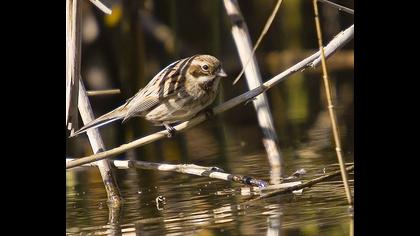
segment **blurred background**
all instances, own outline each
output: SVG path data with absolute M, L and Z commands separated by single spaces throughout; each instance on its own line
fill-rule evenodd
M 232 81 L 242 69 L 235 46 L 230 33 L 230 23 L 225 13 L 222 1 L 196 0 L 134 0 L 122 1 L 114 0 L 112 6 L 113 13 L 109 16 L 102 13 L 92 4 L 87 1 L 81 1 L 83 12 L 82 76 L 87 90 L 120 89 L 121 94 L 90 97 L 96 118 L 122 104 L 144 86 L 158 72 L 173 61 L 196 54 L 211 54 L 222 60 L 229 77 L 221 83 L 219 98 L 215 104 L 227 100 L 248 90 L 244 77 L 237 85 L 233 86 Z M 310 141 L 312 133 L 307 132 L 313 125 L 329 125 L 328 119 L 323 120 L 323 116 L 328 117 L 321 75 L 319 68 L 297 73 L 267 92 L 281 147 L 297 147 L 303 142 Z M 263 80 L 266 81 L 318 49 L 311 1 L 294 0 L 283 2 L 270 29 L 256 53 Z M 192 142 L 200 141 L 205 145 L 207 139 L 215 138 L 221 142 L 244 143 L 242 139 L 251 136 L 252 143 L 246 143 L 261 149 L 263 144 L 256 139 L 255 134 L 261 136 L 253 105 L 239 106 L 218 117 L 218 121 L 222 123 L 217 129 L 204 124 L 172 139 L 162 140 L 139 149 L 139 151 L 150 149 L 150 155 L 136 153 L 138 158 L 157 161 L 168 160 L 182 160 L 180 150 L 187 151 Z M 342 132 L 346 134 L 348 128 L 353 122 L 353 43 L 351 42 L 328 61 L 330 75 L 333 85 Z M 115 147 L 161 129 L 138 117 L 123 125 L 116 123 L 104 127 L 100 129 L 107 147 Z M 253 42 L 257 39 L 276 1 L 247 0 L 239 2 Z M 339 32 L 353 23 L 352 16 L 320 3 L 321 19 L 325 44 Z M 68 140 L 68 155 L 76 157 L 91 154 L 90 146 L 85 135 Z M 187 158 L 201 158 L 204 153 L 191 151 Z M 352 134 L 345 142 L 345 150 L 352 150 Z M 351 8 L 354 1 L 339 1 L 338 3 Z M 242 132 L 251 132 L 252 135 L 241 135 Z
M 248 91 L 244 77 L 233 87 L 232 82 L 242 68 L 230 31 L 231 25 L 223 5 L 223 1 L 209 0 L 113 0 L 112 5 L 112 15 L 106 15 L 88 1 L 82 1 L 82 56 L 81 65 L 82 77 L 87 90 L 120 89 L 121 94 L 101 96 L 91 96 L 90 99 L 96 118 L 122 104 L 144 86 L 162 69 L 173 61 L 196 54 L 210 54 L 220 58 L 229 77 L 222 82 L 215 105 Z M 158 141 L 128 152 L 115 158 L 171 163 L 192 163 L 200 165 L 215 165 L 233 173 L 253 176 L 265 179 L 269 178 L 269 168 L 264 148 L 261 140 L 262 136 L 252 104 L 241 105 L 172 138 Z M 267 92 L 281 150 L 285 159 L 286 174 L 291 174 L 300 166 L 318 173 L 326 166 L 331 169 L 338 168 L 334 148 L 321 71 L 317 69 L 306 69 L 303 73 L 296 73 Z M 263 80 L 266 81 L 302 59 L 318 50 L 312 0 L 284 0 L 271 27 L 256 52 L 256 56 Z M 67 227 L 75 232 L 82 226 L 107 225 L 107 210 L 99 207 L 97 202 L 106 201 L 106 194 L 98 171 L 94 169 L 84 170 L 67 170 Z M 350 42 L 327 61 L 342 136 L 343 152 L 347 162 L 353 162 L 354 109 L 353 42 Z M 147 211 L 149 205 L 142 205 L 136 194 L 140 189 L 155 186 L 169 191 L 175 186 L 166 179 L 171 176 L 180 183 L 194 182 L 194 177 L 184 177 L 146 171 L 118 172 L 118 180 L 123 193 L 135 198 L 133 205 L 128 204 L 123 215 L 141 208 L 144 214 L 123 218 L 122 222 L 132 222 L 147 217 L 154 217 L 162 212 Z M 163 129 L 162 127 L 155 127 L 140 118 L 134 118 L 124 124 L 114 123 L 100 129 L 106 148 L 110 149 Z M 255 43 L 275 5 L 275 0 L 238 0 L 253 43 Z M 353 16 L 319 3 L 324 45 L 338 33 L 353 24 Z M 67 140 L 67 157 L 76 158 L 93 154 L 85 134 Z M 348 235 L 348 219 L 341 225 L 332 223 L 334 230 L 324 235 Z M 344 191 L 337 180 L 337 192 L 329 189 L 345 203 Z M 353 9 L 353 0 L 341 0 L 334 2 Z M 205 209 L 217 200 L 206 198 Z M 332 212 L 329 217 L 337 220 L 337 212 Z M 297 217 L 296 205 L 290 219 Z M 319 228 L 307 232 L 319 232 L 322 227 L 315 223 Z M 224 183 L 220 188 L 234 188 Z M 309 218 L 319 219 L 318 214 Z M 183 197 L 175 196 L 179 201 Z

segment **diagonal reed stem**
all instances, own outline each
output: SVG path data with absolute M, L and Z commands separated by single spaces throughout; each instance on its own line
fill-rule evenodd
M 302 189 L 310 187 L 316 184 L 333 178 L 340 175 L 341 171 L 342 170 L 338 171 L 335 171 L 314 179 L 312 179 L 303 183 L 291 186 L 286 188 L 282 188 L 271 191 L 269 191 L 254 199 L 250 200 L 245 203 L 247 203 L 259 200 L 278 195 L 288 193 Z M 353 171 L 354 169 L 354 165 L 353 165 L 346 168 L 346 171 Z
M 110 164 L 109 160 L 101 160 L 96 162 L 96 166 L 97 166 L 100 172 L 103 182 L 105 186 L 108 198 L 108 203 L 109 207 L 120 207 L 122 200 L 113 171 L 112 167 Z M 79 93 L 78 108 L 84 124 L 86 124 L 93 120 L 94 118 L 93 112 L 84 86 L 82 80 L 79 80 Z M 94 153 L 98 153 L 105 150 L 105 146 L 102 139 L 98 129 L 90 129 L 87 133 L 92 149 Z
M 93 4 L 99 9 L 103 12 L 109 15 L 112 14 L 111 6 L 106 6 L 111 4 L 108 2 L 110 1 L 106 1 L 107 3 L 105 4 L 103 0 L 88 0 Z
M 257 87 L 227 101 L 217 106 L 213 110 L 213 114 L 219 114 L 233 108 L 234 107 L 251 99 L 276 85 L 286 79 L 292 74 L 303 70 L 307 68 L 313 68 L 318 64 L 312 64 L 321 56 L 319 51 L 302 60 L 293 66 L 272 78 L 260 86 Z M 89 156 L 80 158 L 76 160 L 66 163 L 66 169 L 72 168 L 77 166 L 118 155 L 131 149 L 136 148 L 167 137 L 168 133 L 166 130 L 163 130 L 138 139 L 131 142 L 112 149 Z M 344 31 L 339 33 L 325 48 L 325 57 L 327 58 L 332 55 L 353 38 L 354 34 L 354 24 Z M 195 126 L 206 120 L 206 115 L 200 114 L 192 119 L 173 127 L 178 132 Z
M 337 9 L 345 12 L 350 14 L 354 14 L 354 10 L 351 9 L 340 5 L 327 0 L 317 0 L 320 2 L 324 3 L 329 6 L 333 7 Z
M 332 125 L 334 139 L 335 141 L 337 157 L 339 162 L 342 177 L 349 206 L 353 204 L 352 198 L 348 181 L 348 177 L 344 162 L 341 145 L 340 137 L 339 128 L 337 124 L 337 119 L 332 100 L 332 95 L 330 82 L 328 76 L 325 54 L 324 49 L 322 42 L 322 35 L 318 11 L 317 0 L 313 0 L 313 4 L 315 16 L 316 30 L 317 32 L 318 42 L 321 54 L 321 64 L 326 95 L 328 103 L 328 108 Z
M 265 34 L 268 30 L 282 1 L 278 0 L 276 5 L 267 22 L 257 42 L 253 48 L 247 25 L 239 7 L 237 0 L 223 0 L 226 12 L 232 24 L 231 31 L 232 36 L 238 52 L 243 69 L 235 80 L 234 83 L 239 79 L 244 71 L 248 86 L 250 90 L 262 85 L 262 80 L 260 71 L 254 53 Z M 264 93 L 254 97 L 256 98 L 253 102 L 260 128 L 263 134 L 262 142 L 266 150 L 267 156 L 271 169 L 271 183 L 279 183 L 284 173 L 284 163 L 280 147 L 278 143 L 278 138 L 274 127 L 274 123 L 266 94 Z

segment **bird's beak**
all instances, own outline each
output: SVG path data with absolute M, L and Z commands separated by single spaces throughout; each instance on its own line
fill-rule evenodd
M 228 76 L 225 71 L 221 68 L 220 68 L 218 72 L 216 74 L 217 76 L 222 77 L 227 77 Z

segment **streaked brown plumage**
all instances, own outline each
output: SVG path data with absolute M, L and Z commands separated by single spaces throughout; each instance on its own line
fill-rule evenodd
M 227 77 L 226 73 L 222 69 L 220 61 L 215 57 L 208 55 L 196 55 L 191 57 L 179 60 L 171 64 L 162 70 L 142 89 L 124 104 L 112 111 L 92 121 L 73 134 L 72 136 L 85 132 L 90 129 L 99 127 L 122 118 L 123 122 L 133 117 L 140 116 L 156 125 L 163 125 L 171 132 L 173 131 L 170 124 L 177 122 L 185 121 L 190 119 L 213 102 L 217 94 L 218 87 L 221 77 Z

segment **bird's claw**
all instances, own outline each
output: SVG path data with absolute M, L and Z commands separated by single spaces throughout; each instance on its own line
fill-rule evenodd
M 164 125 L 167 131 L 168 132 L 167 137 L 170 138 L 174 136 L 176 132 L 176 129 L 169 125 L 166 124 Z
M 247 100 L 246 100 L 244 105 L 246 105 L 251 102 L 257 99 L 255 98 L 257 97 L 252 97 L 254 98 L 251 98 Z
M 220 172 L 224 173 L 225 171 L 221 168 L 217 167 L 213 166 L 215 167 L 209 167 L 209 170 L 212 171 Z

